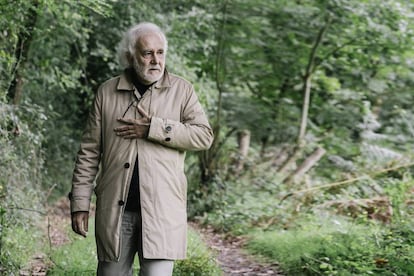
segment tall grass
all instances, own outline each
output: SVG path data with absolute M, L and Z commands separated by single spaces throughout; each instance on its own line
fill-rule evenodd
M 2 252 L 3 253 L 0 264 L 0 275 L 19 275 L 19 270 L 27 268 L 25 267 L 36 254 L 43 251 L 43 247 L 45 240 L 43 234 L 38 227 L 34 227 L 31 225 L 17 225 L 5 229 L 1 246 L 3 247 Z
M 75 234 L 68 229 L 68 233 L 70 242 L 62 246 L 53 249 L 50 256 L 55 266 L 48 272 L 48 275 L 56 276 L 63 275 L 83 275 L 81 276 L 91 275 L 91 276 L 96 274 L 97 258 L 94 234 L 94 220 L 90 220 L 89 225 L 89 232 L 87 237 L 85 238 Z

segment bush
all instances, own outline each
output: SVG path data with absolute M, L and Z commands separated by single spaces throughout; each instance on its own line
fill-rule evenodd
M 210 210 L 200 217 L 195 217 L 203 223 L 211 225 L 218 230 L 224 232 L 234 235 L 242 235 L 248 233 L 252 228 L 257 227 L 267 228 L 276 225 L 288 225 L 299 215 L 294 213 L 296 201 L 290 200 L 281 201 L 285 193 L 281 190 L 283 186 L 274 171 L 269 169 L 264 163 L 263 165 L 257 165 L 253 171 L 242 175 L 236 179 L 230 179 L 222 182 L 222 189 L 210 200 L 215 202 L 214 208 Z
M 399 223 L 389 227 L 378 227 L 378 225 L 358 225 L 342 220 L 333 219 L 318 225 L 307 223 L 308 227 L 304 227 L 295 231 L 287 231 L 255 232 L 247 248 L 253 253 L 262 255 L 280 262 L 282 269 L 289 275 L 406 275 L 414 275 L 414 248 L 413 244 L 414 232 L 409 224 L 403 225 Z
M 40 231 L 38 227 L 35 227 L 29 224 L 24 226 L 19 224 L 19 225 L 10 226 L 4 229 L 2 233 L 2 241 L 1 245 L 2 249 L 2 254 L 0 260 L 0 275 L 18 275 L 19 270 L 23 268 L 31 259 L 35 254 L 43 251 L 43 247 L 46 242 L 42 231 Z
M 173 275 L 180 276 L 192 276 L 215 275 L 221 275 L 221 271 L 218 266 L 216 262 L 212 253 L 208 249 L 198 234 L 194 231 L 190 229 L 188 236 L 188 248 L 187 259 L 178 261 L 176 262 Z
M 41 174 L 43 170 L 43 157 L 41 147 L 43 139 L 41 129 L 45 119 L 40 108 L 35 106 L 16 106 L 0 103 L 0 176 L 0 257 L 1 271 L 6 273 L 16 271 L 23 266 L 38 249 L 33 245 L 39 242 L 38 232 L 33 230 L 38 227 L 41 220 L 40 213 L 44 210 L 43 201 L 45 193 L 41 191 Z

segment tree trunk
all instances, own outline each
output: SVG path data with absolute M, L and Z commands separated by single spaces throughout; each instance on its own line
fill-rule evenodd
M 307 73 L 304 77 L 304 82 L 302 91 L 303 93 L 303 99 L 302 112 L 300 128 L 299 134 L 297 140 L 297 144 L 300 148 L 303 146 L 304 142 L 304 138 L 306 133 L 308 117 L 310 103 L 311 87 L 312 82 L 311 81 L 312 76 L 311 72 L 307 72 Z
M 330 20 L 331 19 L 327 18 L 325 25 L 320 29 L 316 38 L 310 54 L 308 62 L 305 73 L 303 79 L 303 86 L 302 90 L 303 96 L 303 101 L 301 121 L 300 129 L 297 141 L 297 145 L 301 148 L 304 143 L 304 139 L 306 132 L 310 102 L 311 88 L 311 82 L 312 76 L 315 71 L 317 66 L 315 62 L 316 55 L 317 51 L 321 44 L 324 36 L 330 24 Z
M 17 69 L 17 70 L 14 77 L 13 83 L 11 87 L 12 90 L 9 90 L 10 95 L 12 99 L 12 104 L 15 105 L 19 105 L 20 102 L 22 97 L 23 91 L 23 84 L 24 82 L 23 77 L 21 74 L 21 69 Z
M 200 175 L 200 181 L 202 185 L 202 186 L 206 186 L 204 184 L 209 182 L 209 181 L 211 177 L 210 170 L 211 172 L 211 164 L 210 151 L 200 151 L 198 154 Z
M 224 1 L 222 8 L 223 17 L 219 28 L 217 32 L 217 47 L 215 65 L 215 80 L 218 93 L 216 116 L 213 127 L 214 137 L 213 143 L 209 150 L 199 153 L 199 166 L 201 174 L 201 183 L 204 187 L 210 185 L 211 180 L 216 176 L 219 158 L 219 153 L 225 139 L 221 140 L 221 116 L 222 110 L 223 84 L 225 77 L 225 59 L 224 55 L 225 33 L 225 27 L 227 20 L 227 1 Z M 230 135 L 234 130 L 230 130 L 226 135 Z
M 33 38 L 34 32 L 34 28 L 37 20 L 38 6 L 39 5 L 38 1 L 33 1 L 33 6 L 30 10 L 27 16 L 27 19 L 24 26 L 23 26 L 18 35 L 18 41 L 16 46 L 14 55 L 15 57 L 15 62 L 13 68 L 13 73 L 14 75 L 8 89 L 8 99 L 12 104 L 17 105 L 20 103 L 23 93 L 23 72 L 26 60 L 27 61 L 30 44 Z
M 238 155 L 235 166 L 235 174 L 239 174 L 243 169 L 246 157 L 247 157 L 250 144 L 250 142 L 251 134 L 249 130 L 243 130 L 238 133 L 238 151 L 239 149 Z
M 305 137 L 306 133 L 310 101 L 311 92 L 312 76 L 316 68 L 315 60 L 317 51 L 322 42 L 324 36 L 330 23 L 330 19 L 327 18 L 326 24 L 320 29 L 316 38 L 313 46 L 309 56 L 308 62 L 305 73 L 303 77 L 303 87 L 302 85 L 303 100 L 301 120 L 299 134 L 298 133 L 297 143 L 292 155 L 278 171 L 284 174 L 291 166 L 302 154 L 303 147 L 305 146 Z

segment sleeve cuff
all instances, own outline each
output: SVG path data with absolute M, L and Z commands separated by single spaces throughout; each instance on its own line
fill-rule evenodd
M 151 123 L 148 135 L 148 139 L 151 140 L 156 141 L 162 144 L 166 145 L 170 145 L 174 142 L 174 137 L 175 121 L 167 119 L 164 119 L 156 117 L 152 117 L 151 122 Z

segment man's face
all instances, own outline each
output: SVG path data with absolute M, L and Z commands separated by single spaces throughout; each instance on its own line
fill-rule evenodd
M 153 83 L 159 80 L 162 76 L 164 71 L 165 65 L 165 42 L 161 34 L 155 33 L 149 33 L 144 35 L 139 38 L 136 44 L 136 50 L 135 55 L 133 58 L 133 66 L 137 74 L 140 81 L 144 84 L 148 85 Z

